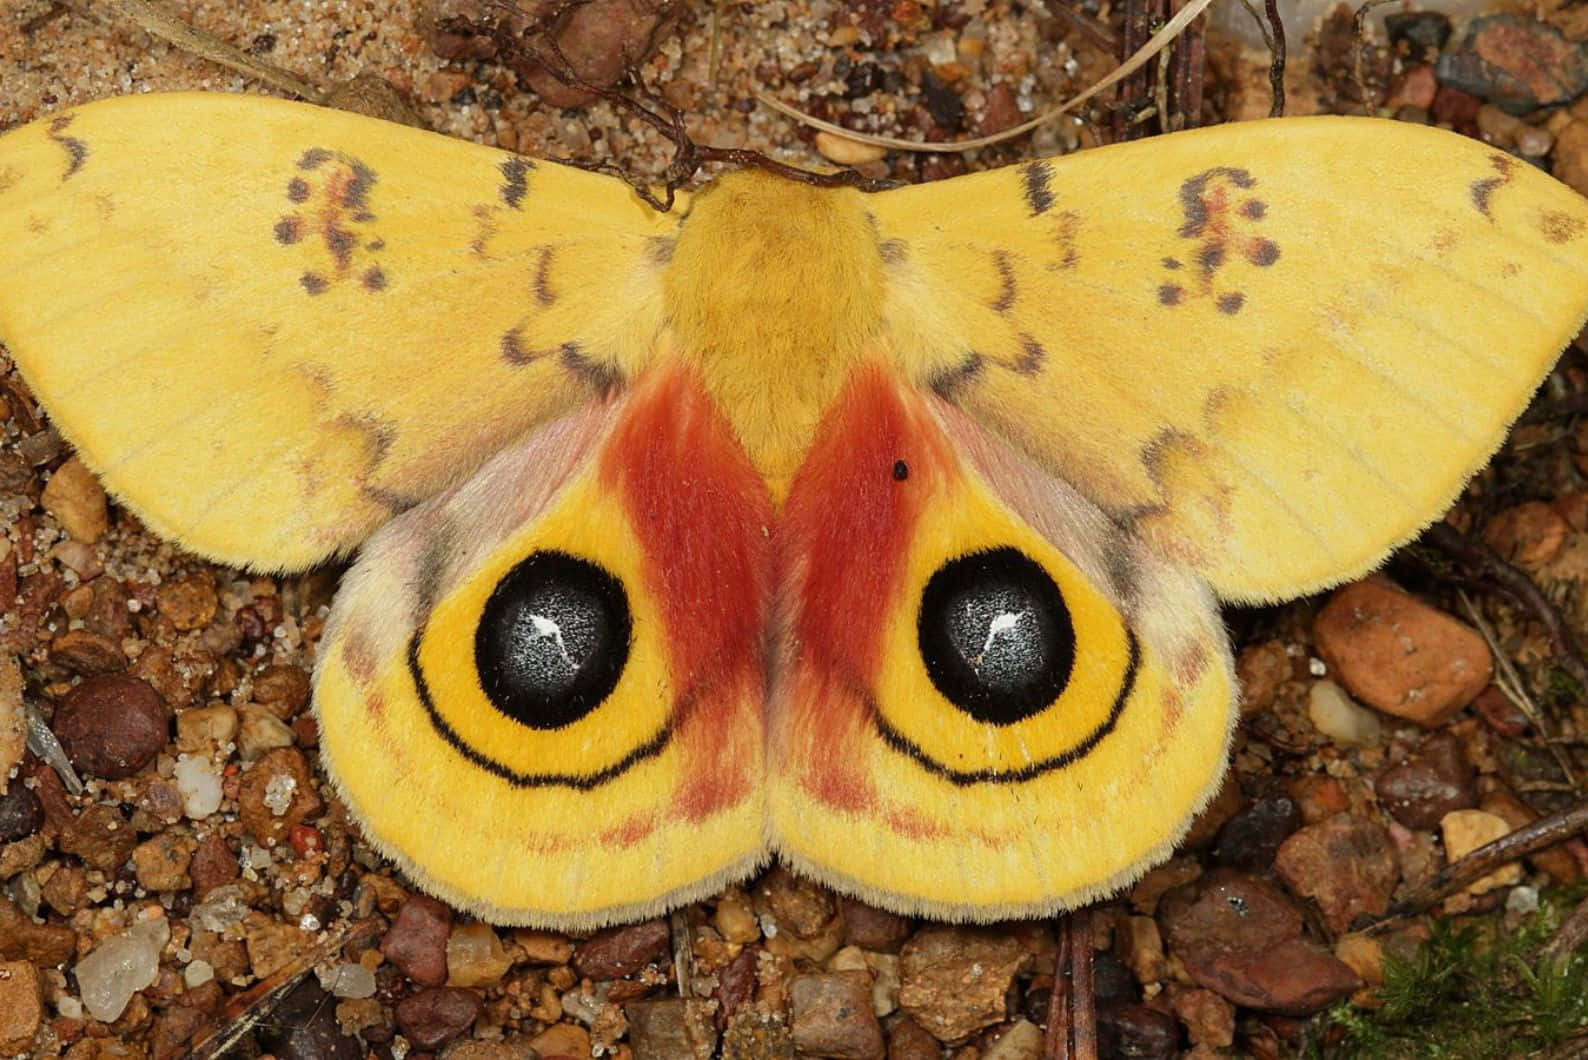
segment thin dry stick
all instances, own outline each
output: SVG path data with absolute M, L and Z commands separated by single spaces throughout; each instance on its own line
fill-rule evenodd
M 1056 947 L 1054 977 L 1049 999 L 1043 1054 L 1044 1060 L 1071 1060 L 1070 1039 L 1071 1024 L 1070 1001 L 1070 978 L 1067 974 L 1071 962 L 1072 948 L 1072 913 L 1060 917 L 1056 924 Z
M 1437 874 L 1426 884 L 1390 910 L 1385 919 L 1374 927 L 1382 927 L 1396 919 L 1421 914 L 1444 898 L 1508 862 L 1563 841 L 1588 828 L 1588 803 L 1533 822 L 1475 850 Z
M 325 103 L 325 95 L 316 87 L 285 70 L 261 60 L 195 27 L 146 0 L 103 0 L 109 7 L 150 34 L 168 42 L 185 52 L 216 63 L 258 80 L 278 90 L 317 104 Z
M 1282 117 L 1285 109 L 1285 97 L 1284 74 L 1286 59 L 1286 40 L 1283 21 L 1279 13 L 1276 0 L 1265 0 L 1265 10 L 1272 33 L 1270 40 L 1271 51 L 1270 80 L 1272 97 L 1271 102 L 1270 117 Z
M 1030 120 L 998 134 L 952 143 L 930 143 L 859 133 L 811 116 L 761 91 L 752 92 L 757 101 L 807 126 L 850 140 L 901 151 L 951 153 L 978 149 L 1016 138 L 1055 120 L 1111 87 L 1149 61 L 1206 9 L 1212 0 L 1192 0 L 1189 4 L 1172 18 L 1151 40 L 1111 73 L 1078 95 Z
M 1388 4 L 1398 4 L 1401 0 L 1367 0 L 1357 8 L 1353 20 L 1354 45 L 1353 50 L 1353 81 L 1357 86 L 1363 105 L 1370 113 L 1380 105 L 1373 98 L 1367 87 L 1363 66 L 1363 53 L 1366 46 L 1365 37 L 1365 24 L 1367 13 L 1374 8 Z
M 1465 612 L 1489 647 L 1498 671 L 1493 682 L 1528 718 L 1557 762 L 1566 778 L 1571 790 L 1577 790 L 1577 781 L 1569 759 L 1561 746 L 1549 720 L 1532 699 L 1509 657 L 1503 652 L 1496 635 L 1465 592 L 1458 591 L 1458 598 Z
M 1075 926 L 1073 935 L 1071 961 L 1072 965 L 1071 983 L 1074 1000 L 1072 1007 L 1073 1028 L 1072 1033 L 1076 1060 L 1098 1060 L 1098 1046 L 1093 972 L 1094 952 L 1092 914 L 1090 910 L 1082 910 L 1073 915 Z
M 1588 899 L 1578 904 L 1539 951 L 1538 956 L 1540 963 L 1548 962 L 1560 966 L 1588 940 Z

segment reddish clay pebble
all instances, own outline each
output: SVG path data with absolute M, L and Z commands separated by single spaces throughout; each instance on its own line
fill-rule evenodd
M 148 682 L 122 673 L 91 676 L 67 693 L 57 705 L 52 728 L 76 768 L 105 779 L 123 779 L 133 775 L 152 761 L 168 740 L 167 716 L 160 696 Z

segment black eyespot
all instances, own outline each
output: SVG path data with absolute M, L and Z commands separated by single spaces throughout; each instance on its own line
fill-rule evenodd
M 909 475 L 909 464 L 905 461 L 901 459 L 895 461 L 892 470 L 892 476 L 895 481 L 905 481 Z
M 1074 664 L 1075 642 L 1072 621 L 1060 591 L 1043 567 L 1014 548 L 1002 548 L 965 556 L 946 563 L 933 574 L 923 592 L 918 619 L 919 647 L 929 676 L 943 697 L 978 721 L 998 725 L 1012 724 L 1046 709 L 1066 687 Z
M 515 721 L 537 730 L 552 730 L 570 724 L 599 706 L 614 689 L 628 659 L 632 622 L 624 588 L 617 578 L 596 565 L 561 552 L 545 551 L 532 554 L 505 575 L 487 599 L 475 637 L 475 662 L 481 686 L 494 706 Z

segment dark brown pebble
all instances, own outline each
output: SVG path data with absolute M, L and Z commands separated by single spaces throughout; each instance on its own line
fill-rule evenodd
M 1275 854 L 1285 839 L 1301 825 L 1301 814 L 1295 802 L 1287 796 L 1278 795 L 1262 798 L 1244 808 L 1228 820 L 1219 831 L 1212 853 L 1213 859 L 1217 864 L 1248 871 L 1262 872 L 1271 865 Z
M 864 904 L 848 897 L 839 897 L 838 904 L 844 923 L 844 942 L 872 952 L 897 953 L 909 935 L 912 927 L 909 919 Z
M 475 991 L 459 988 L 429 987 L 399 1002 L 396 1008 L 396 1021 L 399 1028 L 413 1046 L 422 1049 L 435 1049 L 468 1030 L 483 1009 L 483 1001 Z
M 1461 40 L 1441 53 L 1435 67 L 1441 83 L 1498 104 L 1515 113 L 1568 101 L 1588 90 L 1588 57 L 1582 45 L 1571 42 L 1558 28 L 1526 14 L 1504 12 L 1472 18 Z
M 125 779 L 150 764 L 168 740 L 167 714 L 158 692 L 146 681 L 124 674 L 104 674 L 88 677 L 65 695 L 56 707 L 52 728 L 76 768 L 104 779 Z
M 215 889 L 238 878 L 240 874 L 239 862 L 228 846 L 223 836 L 218 833 L 212 833 L 200 842 L 194 853 L 189 869 L 193 890 L 200 901 Z
M 1357 917 L 1366 914 L 1376 916 L 1386 913 L 1393 889 L 1400 879 L 1399 862 L 1386 829 L 1375 821 L 1344 813 L 1301 829 L 1285 841 L 1273 863 L 1276 871 L 1293 893 L 1315 900 L 1331 932 L 1338 934 L 1348 931 Z
M 52 641 L 50 647 L 51 661 L 78 675 L 88 675 L 120 672 L 126 668 L 127 660 L 118 642 L 108 637 L 83 629 L 76 629 L 63 634 Z
M 25 786 L 21 777 L 10 779 L 8 787 L 4 794 L 0 794 L 0 840 L 10 842 L 22 839 L 35 833 L 43 825 L 45 817 L 42 804 L 34 792 Z
M 904 1017 L 894 1024 L 888 1035 L 887 1060 L 939 1060 L 942 1052 L 937 1040 L 919 1024 L 909 1017 Z
M 297 666 L 274 664 L 266 667 L 255 676 L 253 682 L 253 697 L 255 701 L 268 707 L 276 716 L 285 720 L 301 712 L 308 704 L 311 693 L 311 680 L 307 671 Z
M 335 1015 L 336 1002 L 311 975 L 299 983 L 271 1013 L 271 1018 L 260 1024 L 259 1043 L 281 1060 L 361 1060 L 364 1052 L 357 1039 L 341 1034 Z
M 1433 62 L 1445 45 L 1452 31 L 1451 19 L 1443 13 L 1432 11 L 1417 12 L 1392 12 L 1385 17 L 1385 27 L 1392 45 L 1404 48 L 1404 54 L 1413 61 L 1426 63 Z
M 791 988 L 791 1030 L 796 1050 L 804 1054 L 849 1060 L 876 1060 L 884 1055 L 882 1031 L 872 1005 L 870 974 L 862 970 L 800 975 L 794 979 Z
M 573 961 L 575 968 L 583 975 L 598 981 L 621 978 L 635 972 L 667 952 L 670 941 L 670 931 L 666 921 L 658 919 L 627 926 L 605 929 L 579 945 L 575 951 Z
M 1178 1024 L 1173 1016 L 1144 1004 L 1131 1002 L 1100 1005 L 1097 1014 L 1099 1052 L 1102 1056 L 1129 1057 L 1133 1060 L 1170 1060 L 1178 1054 L 1180 1035 Z
M 1478 801 L 1476 771 L 1466 757 L 1459 739 L 1450 732 L 1438 732 L 1426 739 L 1418 752 L 1402 764 L 1388 768 L 1379 774 L 1374 783 L 1374 789 L 1381 806 L 1400 823 L 1413 830 L 1432 830 L 1446 814 L 1455 810 L 1474 808 Z

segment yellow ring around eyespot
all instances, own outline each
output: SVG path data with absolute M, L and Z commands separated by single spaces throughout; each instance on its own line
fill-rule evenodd
M 542 520 L 511 537 L 433 608 L 415 653 L 416 667 L 435 717 L 447 731 L 440 735 L 509 773 L 529 777 L 554 775 L 589 778 L 618 771 L 639 750 L 658 747 L 669 731 L 673 694 L 660 618 L 643 590 L 642 551 L 620 506 L 598 486 L 593 469 L 572 483 Z M 558 729 L 538 730 L 519 723 L 495 707 L 481 687 L 475 661 L 475 634 L 489 597 L 503 577 L 532 553 L 545 550 L 562 551 L 608 570 L 623 584 L 631 614 L 632 632 L 628 661 L 612 693 L 589 713 Z
M 882 724 L 928 762 L 950 772 L 1017 774 L 1035 764 L 1073 754 L 1108 724 L 1132 675 L 1133 644 L 1116 608 L 1051 543 L 996 502 L 983 485 L 968 475 L 944 487 L 930 508 L 932 515 L 914 539 L 904 577 L 906 587 L 886 620 L 882 658 L 901 661 L 885 668 L 875 682 L 875 707 Z M 1074 631 L 1074 665 L 1062 693 L 1044 710 L 1008 725 L 996 725 L 978 720 L 947 701 L 928 676 L 919 646 L 918 611 L 925 584 L 944 563 L 969 554 L 1005 547 L 1015 548 L 1042 566 L 1060 591 Z

